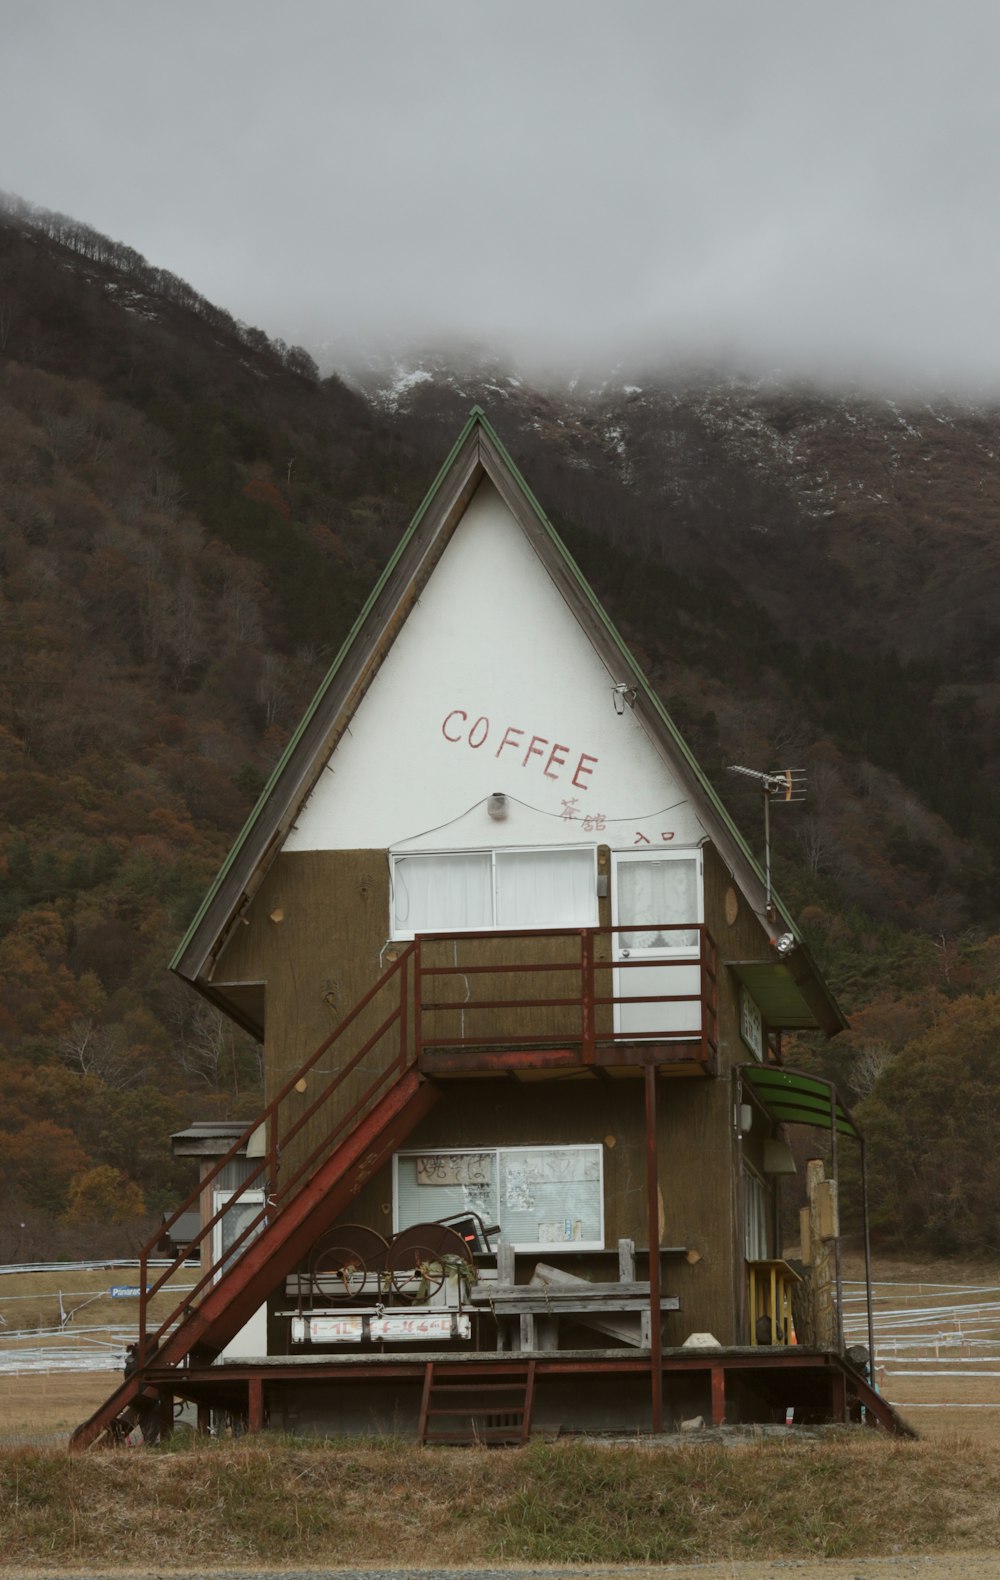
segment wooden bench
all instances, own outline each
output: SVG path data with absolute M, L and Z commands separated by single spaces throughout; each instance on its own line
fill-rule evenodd
M 497 1349 L 503 1351 L 533 1350 L 550 1351 L 558 1348 L 560 1322 L 567 1319 L 642 1350 L 651 1348 L 650 1283 L 635 1279 L 634 1242 L 619 1241 L 619 1279 L 614 1282 L 594 1282 L 539 1261 L 529 1282 L 521 1286 L 514 1282 L 514 1249 L 501 1243 L 498 1249 L 497 1281 L 491 1286 L 474 1286 L 468 1299 L 471 1309 L 488 1309 L 497 1321 Z M 665 1295 L 660 1298 L 660 1313 L 678 1311 L 681 1305 L 677 1296 Z

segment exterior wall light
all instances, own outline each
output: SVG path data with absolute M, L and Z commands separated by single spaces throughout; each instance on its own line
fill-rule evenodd
M 613 701 L 616 714 L 622 716 L 625 711 L 626 703 L 630 708 L 634 707 L 637 688 L 623 681 L 612 686 Z
M 506 820 L 509 814 L 509 802 L 506 793 L 492 793 L 487 799 L 487 811 L 490 818 L 497 821 Z

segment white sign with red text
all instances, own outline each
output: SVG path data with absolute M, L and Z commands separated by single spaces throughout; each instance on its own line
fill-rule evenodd
M 394 1313 L 370 1318 L 370 1336 L 372 1340 L 401 1341 L 447 1340 L 453 1337 L 468 1338 L 471 1334 L 471 1319 L 464 1315 L 407 1315 Z

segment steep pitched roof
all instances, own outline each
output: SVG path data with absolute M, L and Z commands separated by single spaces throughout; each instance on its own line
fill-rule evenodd
M 482 411 L 474 406 L 460 435 L 341 648 L 175 954 L 170 966 L 257 1034 L 262 1030 L 245 988 L 211 983 L 215 963 L 230 933 L 253 896 L 444 551 L 480 482 L 489 479 L 535 548 L 539 558 L 610 670 L 636 692 L 634 708 L 652 739 L 658 742 L 708 827 L 715 846 L 741 888 L 763 913 L 765 886 L 761 870 L 726 809 Z M 797 945 L 781 962 L 787 985 L 816 1024 L 832 1035 L 845 1024 L 793 921 L 772 891 L 775 935 L 791 932 Z

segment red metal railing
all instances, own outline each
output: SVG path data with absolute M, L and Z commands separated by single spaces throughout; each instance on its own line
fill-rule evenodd
M 697 934 L 697 945 L 665 955 L 642 959 L 610 957 L 613 938 L 640 930 L 633 925 L 573 930 L 551 929 L 502 934 L 487 932 L 421 935 L 414 964 L 418 1047 L 502 1049 L 571 1042 L 579 1047 L 583 1063 L 594 1062 L 598 1048 L 640 1042 L 682 1042 L 698 1044 L 698 1060 L 707 1069 L 714 1068 L 717 1045 L 717 959 L 714 941 L 704 925 L 676 924 L 643 927 L 642 932 Z M 686 991 L 650 993 L 626 990 L 640 985 L 637 973 L 697 973 L 697 986 Z M 540 1037 L 537 1025 L 519 1032 L 515 1024 L 520 1011 L 561 1012 L 559 1029 Z M 526 991 L 525 977 L 533 982 L 548 976 L 568 977 L 567 992 Z M 651 1025 L 638 1029 L 627 1024 L 628 1012 L 639 1006 L 663 1006 Z M 465 991 L 462 999 L 431 997 L 437 983 L 462 981 Z M 476 959 L 477 943 L 492 951 L 501 942 L 510 946 L 510 954 L 504 959 Z M 550 958 L 529 958 L 526 941 L 544 941 Z M 484 1012 L 490 1013 L 489 1024 L 466 1025 L 467 1016 L 474 1020 Z M 452 962 L 440 964 L 441 947 L 452 949 Z M 598 958 L 596 945 L 604 939 L 608 958 Z M 458 1020 L 458 1031 L 448 1034 L 441 1025 Z M 470 982 L 486 986 L 484 996 L 474 994 Z M 504 992 L 502 978 L 512 979 L 513 987 Z M 566 958 L 556 958 L 562 942 Z M 427 1027 L 430 1016 L 437 1017 L 432 1030 Z
M 170 1216 L 140 1253 L 139 1364 L 215 1281 L 220 1272 L 292 1196 L 399 1077 L 418 1063 L 423 1048 L 526 1048 L 556 1041 L 578 1047 L 582 1063 L 595 1061 L 599 1047 L 640 1042 L 695 1041 L 698 1061 L 705 1070 L 713 1070 L 717 1043 L 716 951 L 707 928 L 673 928 L 698 935 L 697 947 L 682 959 L 618 960 L 596 958 L 598 941 L 636 928 L 554 929 L 505 934 L 481 933 L 425 935 L 403 947 L 400 956 L 284 1085 Z M 252 1139 L 263 1129 L 267 1141 L 260 1159 L 247 1158 L 248 1173 L 175 1260 L 147 1284 L 149 1259 L 183 1214 L 193 1208 L 235 1159 L 245 1157 Z M 149 1304 L 202 1246 L 240 1199 L 263 1187 L 265 1201 L 208 1267 L 201 1255 L 200 1277 L 149 1334 Z M 696 1029 L 665 1028 L 655 1033 L 615 1030 L 616 1005 L 699 1005 Z M 672 994 L 615 994 L 613 974 L 674 967 L 698 968 L 698 991 Z M 293 1092 L 302 1095 L 323 1056 L 358 1040 L 358 1046 L 306 1106 L 285 1112 Z M 514 1032 L 504 1022 L 522 1011 L 567 1011 L 567 1033 L 542 1037 L 536 1032 Z M 338 1096 L 320 1125 L 321 1139 L 287 1171 L 281 1168 L 282 1152 Z M 576 980 L 570 993 L 526 995 L 525 978 L 536 982 L 543 973 L 571 974 Z M 571 959 L 529 959 L 530 940 L 545 941 L 548 954 L 559 949 L 559 939 L 572 951 Z M 466 980 L 462 1000 L 424 996 L 449 978 Z M 490 961 L 458 960 L 484 942 L 510 954 Z M 468 979 L 493 980 L 489 997 L 472 998 Z M 439 1036 L 440 1020 L 461 1015 L 460 1035 Z M 491 1012 L 492 1025 L 466 1030 L 464 1016 Z M 514 991 L 500 992 L 496 979 L 514 977 Z M 452 963 L 437 963 L 436 954 L 451 945 Z M 374 1075 L 363 1067 L 370 1058 L 378 1062 Z

